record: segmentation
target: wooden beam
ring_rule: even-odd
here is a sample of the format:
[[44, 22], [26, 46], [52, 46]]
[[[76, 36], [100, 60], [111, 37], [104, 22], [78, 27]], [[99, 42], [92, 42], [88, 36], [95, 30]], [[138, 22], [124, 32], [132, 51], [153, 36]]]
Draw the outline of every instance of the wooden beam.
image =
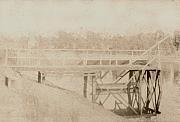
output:
[[107, 71], [102, 75], [101, 73], [102, 76], [99, 78], [103, 79], [109, 72], [109, 70]]
[[102, 103], [104, 106], [104, 104], [110, 96], [110, 93], [108, 93], [108, 94]]

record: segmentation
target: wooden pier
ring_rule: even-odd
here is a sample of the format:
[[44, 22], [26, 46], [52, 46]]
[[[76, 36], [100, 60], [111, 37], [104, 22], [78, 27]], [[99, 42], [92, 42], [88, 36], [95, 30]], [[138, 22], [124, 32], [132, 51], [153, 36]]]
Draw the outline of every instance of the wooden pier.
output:
[[[124, 107], [135, 115], [155, 115], [160, 113], [159, 107], [162, 93], [161, 84], [161, 62], [171, 62], [170, 58], [174, 57], [175, 61], [180, 61], [177, 57], [170, 55], [165, 55], [161, 53], [162, 51], [160, 47], [161, 43], [167, 40], [171, 36], [167, 36], [159, 41], [154, 45], [147, 50], [106, 50], [84, 49], [0, 49], [0, 51], [4, 54], [1, 58], [0, 66], [5, 67], [11, 68], [18, 72], [25, 71], [36, 71], [38, 78], [38, 82], [43, 84], [43, 80], [45, 80], [45, 75], [52, 71], [53, 72], [78, 72], [82, 73], [84, 81], [83, 94], [85, 98], [91, 97], [92, 102], [99, 104], [103, 106], [111, 96], [115, 99], [113, 112], [120, 112]], [[103, 81], [106, 79], [107, 75], [111, 76], [108, 83]], [[89, 83], [91, 86], [91, 92], [89, 93], [87, 89]], [[101, 97], [102, 95], [106, 97], [103, 100]]]

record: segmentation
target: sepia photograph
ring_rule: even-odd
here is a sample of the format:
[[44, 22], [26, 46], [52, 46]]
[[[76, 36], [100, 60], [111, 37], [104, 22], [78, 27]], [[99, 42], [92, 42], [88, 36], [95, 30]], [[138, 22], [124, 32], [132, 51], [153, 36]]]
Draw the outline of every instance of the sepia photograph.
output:
[[180, 122], [180, 0], [0, 0], [0, 122]]

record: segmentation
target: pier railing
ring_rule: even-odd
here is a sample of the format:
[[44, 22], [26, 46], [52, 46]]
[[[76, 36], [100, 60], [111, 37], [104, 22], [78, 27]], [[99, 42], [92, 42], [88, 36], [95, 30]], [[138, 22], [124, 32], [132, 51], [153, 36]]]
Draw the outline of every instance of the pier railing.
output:
[[[172, 57], [176, 58], [175, 57], [171, 51], [167, 49], [159, 48], [158, 45], [162, 43], [164, 39], [163, 40], [158, 42], [158, 43], [147, 50], [114, 50], [106, 49], [108, 50], [92, 49], [28, 49], [10, 48], [0, 49], [0, 66], [17, 67], [51, 67], [72, 66], [78, 65], [82, 66], [91, 65], [102, 65], [100, 66], [109, 65], [109, 66], [113, 65], [132, 64], [132, 63], [138, 61], [136, 60], [143, 61], [147, 61], [158, 55], [159, 57], [164, 59], [167, 58], [171, 59]], [[177, 59], [177, 54], [176, 57]]]
[[146, 51], [144, 50], [105, 50], [85, 49], [15, 49], [11, 48], [13, 49], [0, 49], [1, 56], [0, 59], [0, 64], [3, 66], [10, 66], [14, 67], [19, 66], [46, 66], [48, 65], [53, 66], [76, 65], [118, 65], [120, 61], [124, 60], [131, 62], [131, 60], [138, 60], [136, 59], [142, 60], [146, 60], [148, 56], [149, 55], [140, 56]]

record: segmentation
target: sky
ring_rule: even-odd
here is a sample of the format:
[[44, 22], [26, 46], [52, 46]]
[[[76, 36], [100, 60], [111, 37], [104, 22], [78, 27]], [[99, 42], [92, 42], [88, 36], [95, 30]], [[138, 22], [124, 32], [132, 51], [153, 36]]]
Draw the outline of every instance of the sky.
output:
[[37, 33], [52, 34], [59, 31], [76, 32], [88, 31], [116, 33], [124, 35], [129, 34], [135, 34], [145, 32], [153, 32], [159, 30], [166, 32], [172, 32], [177, 29], [180, 29], [180, 1], [160, 0], [142, 1], [144, 0], [136, 0], [130, 1], [126, 0], [0, 0], [0, 33], [13, 34], [15, 35], [29, 33]]

